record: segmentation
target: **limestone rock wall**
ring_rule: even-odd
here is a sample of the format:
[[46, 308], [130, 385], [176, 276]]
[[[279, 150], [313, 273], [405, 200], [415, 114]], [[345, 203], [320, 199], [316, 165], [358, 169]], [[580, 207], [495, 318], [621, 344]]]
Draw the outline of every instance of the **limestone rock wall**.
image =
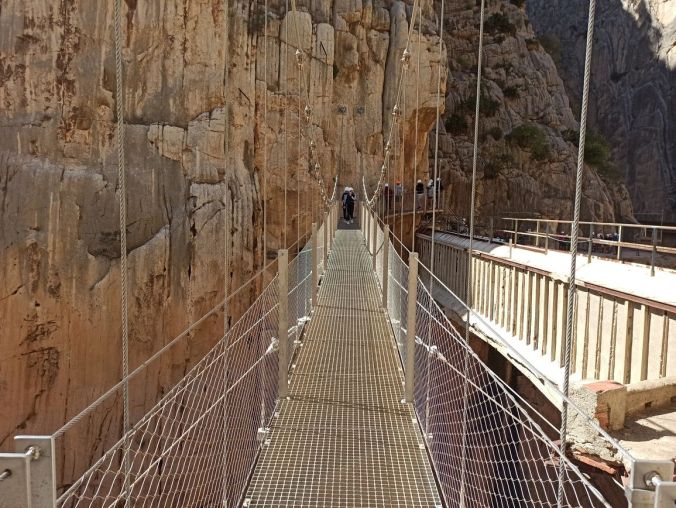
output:
[[[676, 0], [611, 0], [597, 3], [590, 99], [590, 125], [603, 133], [613, 147], [613, 159], [628, 187], [638, 220], [676, 222]], [[580, 105], [584, 64], [588, 3], [580, 0], [528, 0], [527, 8], [539, 37], [545, 37], [554, 42], [558, 68], [575, 106]]]
[[[480, 137], [477, 196], [477, 211], [480, 218], [515, 214], [540, 215], [547, 218], [571, 219], [572, 215], [577, 149], [563, 134], [579, 127], [571, 109], [566, 90], [552, 59], [537, 40], [524, 9], [517, 6], [517, 2], [487, 0], [486, 29], [484, 41], [484, 71], [482, 91], [482, 108], [479, 119]], [[444, 119], [440, 134], [440, 173], [447, 189], [443, 204], [454, 213], [468, 215], [471, 176], [479, 18], [479, 9], [474, 2], [452, 0], [447, 2], [445, 41], [448, 49], [449, 65], [449, 82]], [[585, 220], [632, 220], [632, 208], [623, 185], [601, 177], [590, 167], [586, 167], [583, 191], [582, 215]], [[521, 145], [510, 138], [510, 134], [524, 124], [541, 133], [546, 150], [540, 154], [531, 134]]]
[[[399, 1], [348, 0], [300, 2], [298, 14], [286, 13], [282, 3], [272, 2], [266, 15], [262, 3], [230, 2], [231, 12], [224, 13], [222, 0], [165, 0], [158, 2], [124, 1], [125, 107], [129, 221], [131, 361], [132, 369], [223, 299], [225, 275], [231, 288], [236, 288], [259, 270], [266, 256], [261, 240], [264, 208], [268, 217], [267, 251], [295, 243], [319, 212], [318, 188], [308, 173], [310, 134], [314, 139], [329, 195], [336, 173], [340, 184], [359, 188], [362, 171], [371, 185], [382, 163], [384, 131], [390, 127], [388, 114], [411, 9]], [[10, 448], [8, 440], [15, 433], [50, 433], [120, 379], [119, 233], [116, 194], [119, 190], [115, 151], [115, 87], [112, 2], [3, 0], [0, 4], [0, 347], [4, 355], [0, 367], [0, 448]], [[223, 314], [216, 312], [132, 387], [132, 411], [135, 420], [223, 334]], [[86, 421], [76, 447], [71, 442], [64, 468], [79, 471], [93, 451], [118, 438], [120, 414], [107, 405], [105, 413]], [[437, 35], [427, 28], [419, 40], [423, 76], [435, 75], [446, 58], [439, 56]], [[418, 148], [424, 154], [437, 83], [423, 82]], [[224, 40], [226, 15], [230, 20], [228, 60], [229, 150], [224, 164]], [[236, 319], [261, 287], [251, 284], [230, 307], [231, 318]], [[299, 113], [308, 96], [313, 115], [309, 125]], [[301, 72], [296, 65], [297, 36], [306, 55]], [[435, 26], [432, 5], [425, 5], [426, 26]], [[284, 187], [288, 188], [288, 213], [284, 213]], [[228, 270], [224, 264], [226, 244], [231, 254]], [[409, 122], [414, 109], [409, 102], [404, 122]], [[224, 230], [226, 213], [232, 227]], [[229, 209], [223, 209], [227, 191]]]

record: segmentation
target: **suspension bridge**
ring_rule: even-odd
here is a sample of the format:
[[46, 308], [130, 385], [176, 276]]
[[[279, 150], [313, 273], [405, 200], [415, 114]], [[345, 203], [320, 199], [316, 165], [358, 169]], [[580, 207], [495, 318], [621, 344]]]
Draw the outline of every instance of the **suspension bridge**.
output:
[[[336, 169], [330, 192], [317, 159], [309, 91], [298, 78], [298, 160], [306, 142], [313, 193], [321, 197], [310, 231], [301, 236], [299, 219], [295, 245], [287, 248], [287, 173], [284, 177], [284, 248], [238, 289], [225, 288], [226, 298], [135, 368], [129, 368], [127, 201], [125, 154], [125, 118], [123, 101], [116, 101], [122, 328], [122, 379], [50, 434], [15, 436], [15, 451], [0, 454], [0, 507], [57, 507], [358, 506], [465, 507], [559, 506], [589, 507], [618, 505], [619, 500], [633, 507], [672, 506], [676, 499], [673, 461], [636, 458], [569, 395], [570, 374], [578, 363], [572, 351], [581, 180], [587, 105], [583, 100], [575, 213], [569, 241], [571, 269], [568, 281], [543, 282], [527, 271], [513, 279], [523, 298], [519, 307], [485, 281], [507, 276], [508, 269], [482, 255], [476, 242], [474, 210], [479, 126], [476, 120], [468, 243], [452, 255], [456, 264], [466, 262], [462, 276], [450, 276], [437, 261], [438, 239], [434, 229], [439, 193], [432, 190], [430, 203], [412, 195], [410, 205], [383, 194], [384, 182], [404, 177], [404, 130], [399, 127], [415, 32], [418, 38], [417, 65], [422, 27], [421, 5], [414, 1], [388, 135], [384, 138], [382, 167], [371, 192], [363, 175], [356, 226], [341, 223], [337, 191], [341, 173]], [[513, 358], [528, 361], [497, 327], [515, 322], [539, 287], [552, 287], [562, 296], [554, 305], [558, 333], [544, 325], [549, 307], [532, 314], [513, 331], [530, 346], [533, 330], [544, 329], [550, 345], [534, 341], [563, 368], [560, 383], [541, 377], [561, 410], [560, 422], [543, 414], [485, 363], [470, 345], [477, 318], [490, 331]], [[199, 325], [222, 310], [224, 334], [188, 372], [139, 415], [131, 410], [130, 394], [163, 362], [171, 362], [172, 348], [186, 339]], [[605, 446], [626, 469], [599, 481], [570, 452], [569, 420]], [[422, 213], [432, 215], [433, 234], [419, 239], [424, 260], [402, 246], [404, 216], [413, 221]], [[122, 1], [115, 0], [115, 97], [124, 97]], [[93, 421], [120, 418], [121, 434], [99, 435], [92, 447], [81, 430]], [[243, 288], [259, 287], [252, 305], [233, 323], [228, 322], [228, 308]], [[442, 65], [437, 66], [436, 128], [432, 181], [439, 177], [438, 137], [442, 96]], [[438, 290], [450, 295], [466, 316], [463, 330], [439, 304]], [[480, 111], [484, 4], [482, 0], [475, 119]], [[295, 60], [299, 70], [307, 58], [295, 15]], [[595, 7], [591, 0], [584, 98], [588, 93], [589, 65]], [[230, 119], [225, 101], [223, 154], [228, 158]], [[649, 373], [645, 340], [637, 376], [646, 380]], [[632, 379], [630, 365], [625, 362], [606, 375]], [[263, 207], [263, 251], [267, 254], [267, 210]], [[582, 370], [599, 370], [593, 361], [579, 357]], [[443, 55], [443, 15], [439, 17], [439, 55]], [[224, 52], [224, 87], [229, 86], [227, 46]], [[227, 184], [223, 199], [225, 211], [233, 205]], [[267, 202], [267, 175], [263, 173], [262, 202]], [[91, 450], [89, 457], [74, 459], [79, 448]], [[413, 156], [414, 183], [418, 177], [417, 150]], [[234, 227], [225, 213], [224, 232]], [[399, 216], [391, 231], [386, 221]], [[309, 124], [302, 136], [301, 117]], [[266, 35], [268, 19], [266, 1], [264, 23]], [[662, 324], [672, 319], [668, 309]], [[293, 0], [289, 12], [298, 12]]]

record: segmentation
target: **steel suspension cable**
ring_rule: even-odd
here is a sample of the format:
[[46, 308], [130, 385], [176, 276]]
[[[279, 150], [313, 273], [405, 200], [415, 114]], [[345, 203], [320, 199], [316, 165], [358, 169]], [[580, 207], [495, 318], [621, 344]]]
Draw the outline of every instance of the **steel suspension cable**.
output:
[[[417, 39], [418, 43], [416, 59], [416, 96], [415, 129], [414, 165], [413, 192], [413, 220], [416, 221], [417, 205], [418, 207], [417, 198], [418, 163], [417, 154], [418, 150], [419, 120], [419, 92], [420, 70], [421, 41], [422, 23], [422, 16], [419, 12], [418, 20], [419, 24], [418, 29], [418, 35]], [[411, 231], [412, 231], [411, 237], [412, 235], [411, 251], [415, 253], [415, 234], [416, 230], [414, 221]]]
[[[296, 222], [297, 242], [300, 242], [300, 225], [301, 217], [305, 218], [300, 209], [301, 175], [301, 144], [302, 138], [301, 99], [301, 83], [302, 75], [301, 62], [297, 62], [298, 84], [298, 128], [297, 151], [296, 188]], [[298, 252], [300, 252], [301, 248], [300, 244], [298, 246]], [[298, 268], [300, 271], [300, 264], [298, 264]], [[291, 1], [295, 4], [295, 0]], [[296, 25], [296, 29], [298, 32], [298, 28]], [[300, 47], [300, 39], [298, 43]]]
[[[564, 374], [562, 390], [565, 396], [562, 402], [560, 439], [560, 455], [565, 457], [568, 425], [568, 404], [566, 399], [569, 395], [573, 327], [575, 323], [573, 322], [576, 293], [576, 261], [578, 249], [579, 224], [580, 220], [581, 197], [587, 122], [588, 105], [593, 39], [595, 19], [595, 0], [590, 0], [588, 19], [583, 88], [577, 163], [574, 205], [574, 213], [571, 236], [570, 257], [570, 273], [568, 285], [566, 336], [564, 360]], [[560, 464], [558, 483], [558, 507], [563, 506], [564, 496], [564, 484], [565, 468]]]
[[[439, 64], [437, 80], [436, 108], [435, 119], [435, 137], [434, 160], [433, 170], [435, 179], [433, 183], [432, 236], [432, 240], [430, 252], [430, 271], [434, 274], [435, 248], [435, 241], [436, 203], [437, 197], [436, 186], [436, 177], [438, 173], [439, 145], [439, 134], [441, 107], [441, 84], [442, 66], [441, 59], [443, 52], [444, 16], [445, 6], [445, 1], [441, 0], [439, 20], [440, 27], [439, 44]], [[426, 360], [427, 381], [426, 386], [425, 416], [426, 436], [429, 436], [430, 391], [430, 382], [429, 384], [431, 355], [428, 354]], [[430, 277], [429, 295], [433, 295], [434, 278]], [[427, 336], [431, 338], [431, 320], [428, 320], [428, 325]]]
[[[284, 240], [283, 245], [285, 249], [288, 248], [288, 160], [288, 123], [287, 119], [288, 113], [288, 109], [285, 104], [288, 91], [287, 61], [282, 68], [282, 72], [280, 72], [280, 88], [282, 83], [284, 84], [284, 93], [279, 97], [283, 105], [284, 144], [284, 219]], [[289, 34], [288, 23], [285, 24], [285, 40], [288, 47]], [[289, 0], [285, 0], [285, 12], [289, 13]]]
[[[466, 294], [467, 305], [468, 309], [465, 330], [465, 340], [468, 345], [469, 340], [472, 312], [472, 270], [475, 215], [476, 181], [478, 158], [479, 128], [479, 119], [481, 95], [484, 21], [485, 13], [485, 0], [481, 0], [479, 32], [476, 94], [472, 170], [470, 202], [470, 213], [468, 259]], [[465, 506], [466, 481], [468, 406], [469, 389], [467, 376], [470, 357], [466, 350], [464, 362], [463, 405], [461, 463], [461, 476], [460, 499], [461, 506]]]
[[127, 238], [127, 198], [124, 121], [124, 85], [123, 78], [121, 0], [116, 0], [114, 6], [114, 32], [116, 79], [116, 116], [118, 187], [119, 215], [120, 245], [120, 284], [121, 306], [121, 321], [122, 377], [125, 381], [123, 387], [123, 430], [125, 438], [124, 449], [124, 462], [125, 466], [124, 489], [128, 497], [129, 478], [131, 465], [128, 451], [129, 447], [128, 433], [130, 429], [129, 372], [129, 325], [128, 302], [128, 267]]
[[[401, 185], [400, 189], [401, 195], [399, 199], [400, 203], [400, 233], [399, 238], [401, 239], [403, 247], [403, 229], [404, 207], [404, 193], [405, 189], [404, 184], [405, 149], [405, 127], [403, 122], [406, 117], [406, 88], [404, 85], [403, 94], [402, 116], [399, 120], [401, 132], [401, 148], [400, 155], [401, 159], [400, 164], [400, 181]], [[404, 73], [405, 78], [409, 75], [406, 69]], [[404, 63], [405, 68], [408, 66]]]
[[[386, 172], [386, 168], [389, 164], [389, 160], [393, 136], [395, 122], [391, 121], [390, 127], [387, 139], [384, 145], [384, 161], [380, 173], [379, 179], [370, 198], [367, 191], [364, 178], [362, 178], [362, 186], [365, 194], [364, 199], [370, 209], [381, 194], [383, 182]], [[414, 0], [411, 22], [408, 28], [405, 48], [402, 56], [407, 59], [410, 55], [410, 44], [414, 26], [416, 13], [419, 9], [419, 0]], [[400, 111], [399, 103], [400, 104], [405, 66], [402, 66], [397, 78], [397, 91], [395, 97], [395, 102], [392, 113], [395, 117]]]
[[[223, 160], [224, 174], [223, 172], [224, 236], [223, 252], [224, 260], [224, 293], [223, 316], [223, 336], [227, 336], [229, 328], [229, 305], [228, 298], [230, 282], [230, 256], [231, 230], [229, 222], [230, 212], [228, 165], [229, 147], [229, 118], [230, 108], [228, 92], [229, 82], [229, 45], [230, 25], [229, 0], [223, 0], [224, 29], [223, 38], [223, 99], [224, 103]], [[228, 492], [228, 415], [227, 406], [224, 402], [222, 411], [223, 419], [221, 424], [223, 428], [223, 453], [222, 472], [223, 476], [222, 491], [222, 502], [224, 507], [229, 507]], [[227, 350], [223, 356], [224, 391], [227, 389], [229, 358]]]
[[[263, 204], [263, 258], [262, 263], [264, 267], [267, 260], [267, 182], [268, 148], [267, 138], [268, 118], [268, 103], [267, 99], [268, 93], [268, 84], [267, 80], [268, 74], [268, 11], [268, 0], [264, 0], [264, 66], [265, 70], [264, 75], [264, 94], [263, 98], [264, 112], [263, 137], [263, 180], [262, 184]], [[266, 282], [263, 278], [263, 284]]]

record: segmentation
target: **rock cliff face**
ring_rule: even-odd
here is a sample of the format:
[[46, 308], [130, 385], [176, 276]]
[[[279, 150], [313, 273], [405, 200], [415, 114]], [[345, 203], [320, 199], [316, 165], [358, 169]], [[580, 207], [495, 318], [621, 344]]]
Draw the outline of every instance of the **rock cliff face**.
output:
[[[221, 0], [169, 0], [158, 2], [124, 1], [125, 110], [129, 208], [131, 365], [132, 369], [223, 299], [225, 273], [234, 289], [259, 270], [265, 258], [261, 238], [264, 208], [268, 217], [268, 252], [294, 243], [316, 217], [319, 206], [317, 187], [307, 172], [310, 130], [315, 141], [329, 195], [337, 172], [340, 184], [358, 185], [362, 170], [370, 183], [376, 180], [383, 154], [383, 133], [389, 131], [389, 114], [412, 9], [403, 3], [362, 0], [311, 1], [299, 5], [299, 13], [286, 13], [283, 4], [272, 2], [267, 16], [261, 3], [232, 2], [227, 18]], [[120, 378], [119, 245], [114, 117], [113, 3], [35, 0], [3, 0], [0, 7], [0, 349], [4, 353], [0, 371], [0, 447], [7, 448], [12, 433], [51, 433]], [[134, 419], [194, 363], [223, 333], [223, 315], [216, 312], [131, 388]], [[414, 51], [421, 50], [421, 77], [433, 76], [445, 61], [433, 30], [426, 28]], [[79, 444], [116, 439], [120, 418], [112, 412], [90, 420]], [[435, 103], [436, 84], [425, 78], [422, 82], [421, 123], [416, 144], [424, 149]], [[228, 59], [229, 151], [224, 166], [224, 20], [230, 18]], [[229, 308], [233, 319], [240, 314], [259, 288], [251, 284]], [[91, 451], [72, 448], [65, 464], [74, 471]], [[306, 61], [300, 73], [294, 57], [299, 35]], [[300, 113], [308, 95], [313, 113], [309, 126]], [[426, 4], [424, 26], [434, 26], [434, 10]], [[227, 271], [224, 264], [226, 241], [232, 253]], [[224, 213], [229, 215], [231, 228], [224, 232]], [[404, 122], [415, 112], [409, 101]], [[284, 186], [290, 210], [284, 214]], [[267, 200], [263, 202], [263, 182], [267, 182]], [[223, 210], [227, 191], [229, 210]]]
[[[573, 141], [578, 124], [571, 110], [567, 94], [553, 61], [536, 39], [525, 12], [516, 2], [489, 0], [487, 4], [484, 43], [484, 70], [480, 119], [480, 145], [478, 170], [477, 209], [480, 216], [498, 216], [524, 212], [531, 216], [536, 213], [548, 218], [571, 219], [572, 213], [577, 149]], [[473, 1], [449, 0], [447, 4], [445, 38], [449, 56], [449, 83], [444, 121], [440, 134], [440, 171], [447, 188], [444, 205], [457, 213], [468, 214], [471, 171], [479, 17], [479, 9]], [[632, 211], [626, 188], [609, 179], [602, 179], [593, 167], [585, 167], [582, 209], [583, 218], [589, 220], [631, 219]]]
[[[638, 218], [650, 221], [676, 221], [676, 0], [611, 0], [597, 3], [590, 101], [590, 124], [605, 135], [611, 144], [614, 163], [625, 179]], [[540, 38], [548, 40], [567, 89], [575, 104], [580, 104], [584, 64], [588, 3], [582, 0], [528, 0], [527, 9]]]

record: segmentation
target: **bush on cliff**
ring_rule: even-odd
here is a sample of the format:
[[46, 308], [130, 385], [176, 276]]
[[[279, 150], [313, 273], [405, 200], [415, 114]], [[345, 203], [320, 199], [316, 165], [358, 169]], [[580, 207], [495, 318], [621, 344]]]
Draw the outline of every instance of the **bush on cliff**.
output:
[[506, 137], [509, 143], [531, 152], [534, 158], [538, 160], [542, 160], [547, 159], [550, 155], [550, 147], [549, 142], [543, 130], [538, 126], [534, 124], [523, 124], [513, 129]]

